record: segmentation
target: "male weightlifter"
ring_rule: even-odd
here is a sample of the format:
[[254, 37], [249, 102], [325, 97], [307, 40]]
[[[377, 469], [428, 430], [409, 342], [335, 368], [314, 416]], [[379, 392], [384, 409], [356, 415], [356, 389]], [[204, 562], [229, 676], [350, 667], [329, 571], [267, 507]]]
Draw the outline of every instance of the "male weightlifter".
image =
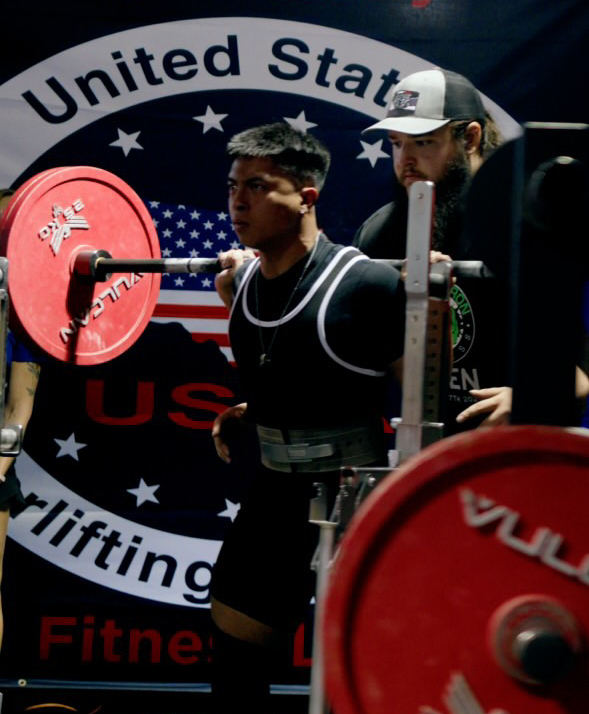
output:
[[[372, 258], [401, 258], [405, 256], [407, 213], [407, 193], [413, 182], [429, 180], [437, 186], [432, 247], [459, 260], [480, 259], [476, 245], [468, 246], [462, 234], [462, 202], [471, 177], [502, 140], [496, 124], [484, 107], [478, 92], [469, 80], [458, 74], [441, 69], [414, 72], [396, 86], [386, 118], [369, 127], [364, 131], [386, 131], [391, 142], [394, 173], [400, 187], [397, 200], [382, 207], [366, 220], [355, 235], [354, 244]], [[454, 360], [445, 425], [447, 435], [479, 424], [492, 426], [509, 422], [513, 391], [506, 385], [508, 369], [507, 341], [508, 319], [507, 291], [496, 282], [461, 278], [452, 289]], [[589, 381], [581, 370], [577, 368], [577, 397], [584, 397], [589, 390]]]
[[243, 244], [257, 252], [259, 257], [245, 261], [248, 251], [230, 251], [219, 257], [224, 270], [217, 276], [216, 287], [231, 312], [229, 334], [247, 401], [225, 411], [215, 420], [213, 435], [219, 456], [227, 462], [232, 458], [227, 434], [234, 422], [246, 419], [256, 425], [262, 465], [224, 543], [214, 571], [211, 589], [215, 660], [218, 666], [213, 689], [227, 711], [263, 711], [268, 700], [269, 666], [277, 651], [292, 652], [290, 638], [303, 618], [314, 590], [310, 563], [319, 532], [308, 521], [309, 501], [314, 495], [313, 482], [325, 482], [333, 503], [341, 465], [386, 464], [382, 422], [385, 382], [390, 368], [398, 364], [402, 351], [404, 302], [399, 273], [390, 267], [370, 261], [355, 248], [333, 244], [317, 227], [316, 204], [331, 160], [328, 151], [316, 138], [280, 123], [254, 127], [231, 138], [227, 151], [233, 161], [228, 177], [229, 209], [234, 227]]

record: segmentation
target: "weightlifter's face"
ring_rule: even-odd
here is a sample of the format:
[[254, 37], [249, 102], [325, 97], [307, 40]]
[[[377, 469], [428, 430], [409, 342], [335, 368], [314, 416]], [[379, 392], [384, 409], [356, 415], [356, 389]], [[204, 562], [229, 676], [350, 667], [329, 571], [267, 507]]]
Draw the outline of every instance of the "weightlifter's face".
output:
[[268, 249], [298, 234], [300, 227], [300, 209], [303, 202], [301, 192], [294, 184], [274, 163], [272, 159], [264, 157], [257, 158], [238, 158], [233, 162], [228, 177], [229, 211], [234, 229], [243, 244], [251, 248], [261, 250]]
[[400, 184], [408, 191], [411, 185], [417, 181], [431, 181], [436, 184], [445, 177], [449, 167], [453, 165], [463, 152], [462, 146], [455, 140], [451, 126], [447, 125], [428, 134], [420, 135], [412, 135], [399, 132], [389, 132], [389, 139], [391, 143], [394, 169], [395, 174]]

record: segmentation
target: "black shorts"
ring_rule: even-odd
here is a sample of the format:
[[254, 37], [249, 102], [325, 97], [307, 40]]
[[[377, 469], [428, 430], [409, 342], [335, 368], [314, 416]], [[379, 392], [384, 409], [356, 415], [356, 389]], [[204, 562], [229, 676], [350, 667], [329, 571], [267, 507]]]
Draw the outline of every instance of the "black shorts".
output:
[[251, 487], [223, 544], [213, 572], [211, 594], [215, 599], [272, 627], [287, 631], [292, 630], [304, 619], [315, 590], [315, 575], [310, 566], [319, 538], [319, 527], [308, 522], [310, 499], [316, 495], [313, 483], [320, 482], [326, 484], [330, 511], [339, 487], [339, 472], [291, 474], [272, 471], [262, 467]]
[[0, 510], [12, 510], [10, 511], [20, 510], [25, 504], [25, 500], [21, 490], [20, 483], [16, 475], [14, 464], [12, 464], [6, 474], [6, 480], [0, 483]]

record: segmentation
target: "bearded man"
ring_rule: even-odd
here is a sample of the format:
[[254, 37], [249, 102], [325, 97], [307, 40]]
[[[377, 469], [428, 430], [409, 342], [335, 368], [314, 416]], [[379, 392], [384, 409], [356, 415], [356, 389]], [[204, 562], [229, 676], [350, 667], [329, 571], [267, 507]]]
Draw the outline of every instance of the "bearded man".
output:
[[[435, 184], [436, 196], [432, 243], [433, 250], [449, 255], [455, 260], [480, 259], [476, 245], [469, 245], [462, 231], [463, 200], [471, 178], [491, 152], [501, 144], [501, 138], [497, 126], [484, 106], [479, 93], [469, 80], [458, 74], [441, 69], [433, 69], [410, 74], [396, 86], [386, 118], [364, 131], [387, 131], [391, 143], [394, 173], [399, 185], [397, 200], [382, 207], [366, 220], [355, 235], [354, 244], [371, 258], [405, 258], [409, 187], [416, 181], [431, 181]], [[504, 287], [494, 280], [461, 279], [453, 286], [451, 294], [454, 360], [445, 418], [445, 435], [481, 424], [496, 425], [508, 422], [511, 409], [511, 388], [507, 386], [508, 358], [508, 314]]]

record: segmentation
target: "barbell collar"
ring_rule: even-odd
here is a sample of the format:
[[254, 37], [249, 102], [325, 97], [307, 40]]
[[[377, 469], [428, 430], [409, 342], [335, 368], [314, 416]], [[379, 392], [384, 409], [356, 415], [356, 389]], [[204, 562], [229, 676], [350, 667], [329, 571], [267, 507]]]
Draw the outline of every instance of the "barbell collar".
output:
[[105, 250], [101, 250], [83, 249], [75, 254], [73, 258], [72, 269], [75, 276], [84, 280], [88, 280], [102, 282], [108, 281], [113, 274], [99, 268], [99, 261], [112, 258], [111, 254]]
[[217, 258], [156, 258], [152, 259], [136, 258], [113, 258], [107, 251], [101, 250], [81, 251], [75, 256], [73, 270], [76, 276], [82, 278], [89, 278], [99, 282], [105, 282], [115, 273], [131, 272], [136, 273], [216, 273], [220, 271], [219, 263]]
[[515, 597], [507, 601], [497, 609], [490, 620], [489, 641], [493, 655], [500, 668], [511, 677], [527, 684], [547, 684], [564, 678], [579, 659], [584, 648], [585, 637], [575, 616], [557, 599], [548, 595], [539, 595], [535, 594]]
[[20, 453], [23, 433], [23, 429], [21, 425], [10, 425], [0, 429], [0, 455], [5, 456], [16, 456]]

